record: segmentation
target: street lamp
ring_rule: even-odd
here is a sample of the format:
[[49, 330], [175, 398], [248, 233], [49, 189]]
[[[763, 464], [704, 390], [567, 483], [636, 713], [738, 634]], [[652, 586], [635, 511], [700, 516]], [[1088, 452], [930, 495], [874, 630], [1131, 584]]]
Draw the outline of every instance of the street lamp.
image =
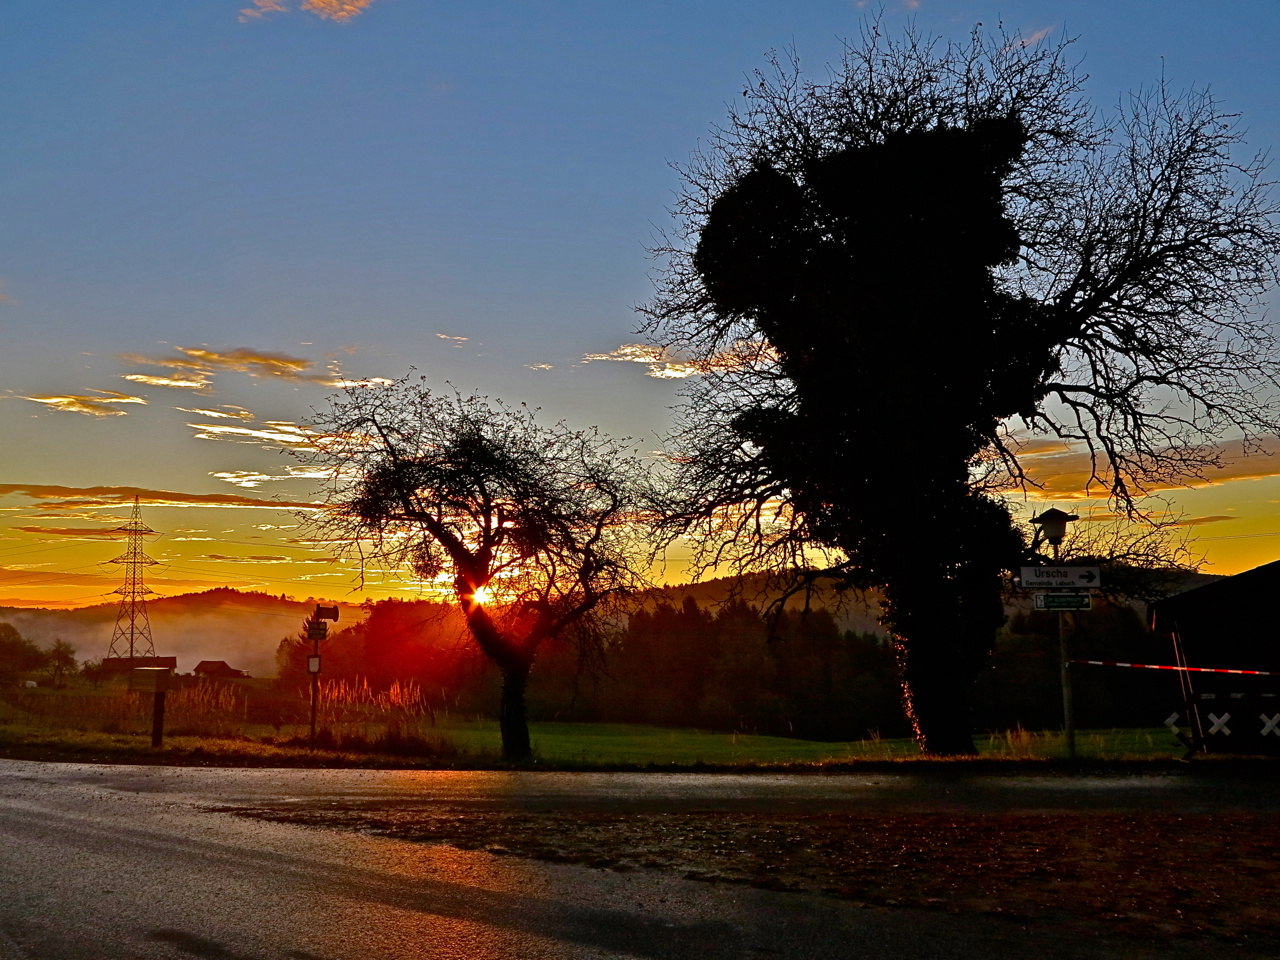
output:
[[1042, 535], [1054, 549], [1054, 560], [1058, 560], [1059, 548], [1065, 536], [1067, 523], [1079, 520], [1079, 515], [1069, 514], [1056, 508], [1051, 508], [1031, 518], [1032, 526], [1038, 526]]

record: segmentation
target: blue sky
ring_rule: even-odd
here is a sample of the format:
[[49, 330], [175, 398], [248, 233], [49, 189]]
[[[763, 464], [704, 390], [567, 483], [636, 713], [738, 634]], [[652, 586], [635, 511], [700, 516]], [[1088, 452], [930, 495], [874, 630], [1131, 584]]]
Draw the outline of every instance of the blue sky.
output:
[[[0, 44], [1, 331], [0, 485], [116, 486], [196, 494], [305, 498], [307, 478], [250, 482], [247, 475], [286, 476], [277, 438], [324, 398], [334, 377], [396, 377], [414, 366], [432, 380], [542, 406], [549, 416], [653, 442], [665, 430], [678, 382], [647, 376], [644, 364], [581, 361], [636, 340], [634, 304], [648, 296], [646, 242], [662, 227], [677, 179], [667, 163], [684, 159], [770, 49], [794, 43], [808, 69], [820, 74], [869, 8], [853, 2], [540, 3], [349, 0], [346, 19], [321, 16], [341, 3], [280, 0], [245, 16], [246, 0], [9, 1]], [[1280, 7], [1271, 3], [921, 2], [883, 6], [891, 30], [913, 18], [923, 30], [959, 38], [976, 22], [1075, 35], [1094, 100], [1110, 106], [1123, 91], [1166, 75], [1175, 87], [1208, 83], [1245, 121], [1258, 148], [1280, 144], [1280, 83], [1275, 63]], [[67, 556], [88, 563], [109, 544], [14, 529], [41, 526], [29, 495], [9, 493], [0, 559], [49, 544], [40, 569], [52, 576]], [[246, 546], [271, 539], [257, 527], [285, 523], [267, 509], [156, 506], [152, 527], [234, 531]], [[161, 540], [193, 578], [248, 584], [259, 569]], [[1269, 479], [1224, 485], [1212, 495], [1251, 507], [1249, 530], [1280, 530]], [[46, 582], [13, 561], [0, 603]], [[62, 511], [108, 523], [119, 511], [108, 501], [97, 515], [69, 493]]]

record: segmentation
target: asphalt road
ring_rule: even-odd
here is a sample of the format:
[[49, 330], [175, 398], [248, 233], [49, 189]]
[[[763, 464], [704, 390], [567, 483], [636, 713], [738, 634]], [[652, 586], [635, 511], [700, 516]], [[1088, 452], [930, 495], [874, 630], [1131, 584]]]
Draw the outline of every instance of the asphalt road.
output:
[[1151, 810], [1276, 809], [1276, 791], [1267, 783], [1210, 781], [1180, 776], [1072, 778], [578, 774], [447, 773], [378, 771], [186, 769], [0, 761], [0, 960], [15, 958], [358, 958], [764, 958], [902, 958], [1193, 957], [1221, 955], [1221, 945], [1117, 941], [1090, 927], [907, 910], [870, 909], [823, 897], [700, 883], [655, 871], [618, 873], [231, 816], [224, 809], [238, 806], [421, 803], [435, 799], [466, 807], [631, 809], [962, 810], [1120, 809]]

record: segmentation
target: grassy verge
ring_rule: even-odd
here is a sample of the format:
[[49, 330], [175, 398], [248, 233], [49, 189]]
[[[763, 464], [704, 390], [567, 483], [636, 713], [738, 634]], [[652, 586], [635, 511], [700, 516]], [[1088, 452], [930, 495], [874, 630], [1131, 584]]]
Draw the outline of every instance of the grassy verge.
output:
[[[16, 759], [224, 766], [427, 768], [501, 768], [499, 731], [495, 722], [454, 720], [431, 729], [431, 738], [418, 749], [395, 749], [366, 737], [339, 738], [328, 749], [311, 749], [296, 730], [277, 737], [265, 729], [246, 728], [234, 736], [168, 736], [163, 747], [154, 749], [143, 731], [108, 733], [63, 729], [44, 723], [0, 722], [0, 756]], [[621, 724], [534, 723], [530, 727], [536, 758], [530, 766], [546, 769], [834, 769], [878, 763], [914, 763], [924, 759], [910, 740], [874, 740], [834, 743]], [[1165, 730], [1096, 730], [1077, 734], [1079, 759], [1094, 762], [1172, 762], [1182, 750]], [[1067, 753], [1060, 733], [1015, 731], [978, 737], [979, 759], [991, 762], [1042, 762], [1062, 760]]]

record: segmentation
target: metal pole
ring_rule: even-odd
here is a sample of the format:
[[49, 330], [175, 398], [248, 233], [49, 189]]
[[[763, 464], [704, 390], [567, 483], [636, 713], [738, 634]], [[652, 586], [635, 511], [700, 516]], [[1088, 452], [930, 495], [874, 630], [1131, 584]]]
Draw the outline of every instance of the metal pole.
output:
[[1076, 749], [1070, 664], [1067, 654], [1066, 635], [1064, 628], [1065, 613], [1059, 610], [1058, 617], [1058, 631], [1060, 651], [1062, 696], [1063, 702], [1064, 728], [1067, 745], [1068, 758], [1075, 760], [1076, 756]]
[[[1058, 615], [1058, 634], [1060, 653], [1060, 665], [1064, 723], [1064, 731], [1067, 744], [1068, 758], [1074, 760], [1076, 757], [1076, 749], [1070, 667], [1067, 652], [1064, 624], [1065, 612], [1059, 610]], [[1054, 542], [1053, 547], [1055, 563], [1059, 562], [1059, 544]]]
[[[310, 725], [310, 738], [311, 746], [314, 748], [316, 740], [316, 730], [318, 687], [318, 673], [312, 673], [311, 678], [311, 702]], [[313, 640], [315, 655], [318, 656], [318, 640]]]

